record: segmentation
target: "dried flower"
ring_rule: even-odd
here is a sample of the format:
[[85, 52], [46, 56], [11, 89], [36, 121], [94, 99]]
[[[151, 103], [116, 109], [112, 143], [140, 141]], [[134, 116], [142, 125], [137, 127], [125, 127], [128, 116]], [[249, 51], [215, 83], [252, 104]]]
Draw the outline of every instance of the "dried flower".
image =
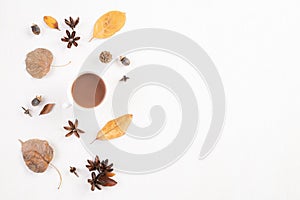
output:
[[62, 39], [60, 40], [64, 42], [68, 42], [68, 43], [67, 47], [70, 48], [72, 47], [73, 44], [76, 48], [78, 45], [79, 44], [75, 41], [77, 41], [81, 38], [79, 37], [75, 37], [76, 33], [76, 31], [72, 31], [72, 35], [67, 29], [66, 31], [67, 37], [60, 38]]
[[121, 63], [125, 66], [131, 65], [130, 64], [130, 60], [126, 57], [122, 57], [121, 55], [120, 59]]
[[98, 170], [102, 173], [106, 173], [105, 174], [109, 172], [112, 172], [113, 170], [112, 165], [113, 167], [113, 163], [112, 163], [108, 165], [108, 159], [101, 161], [100, 169]]
[[121, 78], [123, 79], [120, 79], [120, 81], [124, 81], [125, 82], [129, 79], [131, 79], [125, 75]]
[[31, 118], [32, 116], [29, 109], [25, 109], [24, 107], [21, 108], [24, 110], [24, 114], [29, 115]]
[[93, 171], [98, 170], [99, 172], [100, 168], [100, 164], [101, 164], [98, 156], [96, 156], [94, 161], [90, 160], [88, 160], [86, 161], [90, 164], [85, 166], [89, 169], [89, 171]]
[[50, 113], [55, 105], [54, 103], [48, 103], [50, 104], [46, 104], [41, 111], [39, 115], [44, 115]]
[[79, 22], [79, 17], [74, 21], [72, 17], [69, 17], [69, 21], [66, 19], [65, 18], [65, 22], [73, 31], [74, 29]]
[[108, 51], [104, 51], [102, 52], [101, 52], [99, 56], [99, 60], [103, 63], [109, 63], [112, 59], [112, 54]]
[[71, 167], [70, 165], [70, 172], [73, 173], [78, 177], [79, 177], [76, 171], [76, 168], [75, 167]]
[[39, 35], [40, 33], [40, 29], [38, 25], [34, 24], [31, 26], [31, 28], [32, 32], [36, 35]]
[[76, 118], [75, 123], [71, 122], [70, 120], [68, 121], [69, 125], [70, 126], [64, 126], [63, 128], [66, 130], [70, 131], [69, 133], [65, 135], [65, 137], [69, 137], [70, 136], [74, 133], [75, 136], [79, 138], [80, 138], [79, 132], [80, 133], [84, 133], [84, 131], [81, 131], [83, 130], [77, 128], [78, 126], [78, 121]]
[[92, 175], [92, 179], [88, 179], [88, 183], [92, 184], [91, 185], [91, 190], [94, 191], [96, 187], [98, 190], [101, 190], [100, 184], [101, 185], [99, 181], [98, 180], [100, 174], [97, 175], [97, 177], [95, 172], [92, 172], [91, 177]]
[[[108, 165], [108, 159], [104, 160], [100, 162], [99, 158], [100, 157], [96, 156], [94, 161], [88, 160], [87, 160], [89, 164], [85, 166], [90, 170], [88, 171], [93, 171], [91, 174], [92, 178], [90, 179], [88, 179], [88, 183], [92, 184], [91, 185], [91, 190], [94, 191], [95, 189], [96, 188], [100, 190], [101, 190], [101, 187], [99, 186], [113, 186], [117, 184], [118, 183], [114, 180], [110, 178], [116, 174], [112, 173], [113, 169], [112, 167], [113, 165], [112, 163]], [[95, 170], [96, 172], [96, 173], [94, 172]]]

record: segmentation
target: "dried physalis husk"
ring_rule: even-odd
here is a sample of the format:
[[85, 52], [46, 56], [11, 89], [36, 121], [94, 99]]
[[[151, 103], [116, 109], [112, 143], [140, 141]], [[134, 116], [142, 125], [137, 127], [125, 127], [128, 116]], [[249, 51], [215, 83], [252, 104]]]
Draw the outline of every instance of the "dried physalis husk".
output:
[[59, 171], [54, 165], [50, 163], [53, 158], [53, 149], [49, 144], [48, 142], [44, 140], [35, 139], [31, 139], [24, 142], [20, 140], [18, 141], [20, 141], [22, 145], [22, 149], [21, 149], [26, 166], [32, 171], [36, 173], [42, 173], [46, 171], [49, 165], [51, 165], [58, 173], [60, 177], [60, 183], [58, 188], [60, 188], [61, 183], [62, 179], [61, 175]]
[[34, 78], [40, 79], [43, 77], [50, 71], [50, 67], [53, 60], [53, 54], [49, 50], [42, 48], [38, 48], [33, 51], [27, 54], [25, 62], [26, 64], [26, 69], [29, 74]]
[[133, 115], [131, 114], [128, 114], [121, 116], [106, 123], [104, 127], [99, 131], [96, 138], [92, 143], [96, 140], [108, 140], [120, 137], [125, 134], [132, 120]]
[[98, 19], [94, 25], [93, 37], [89, 40], [91, 41], [93, 38], [97, 38], [102, 39], [107, 38], [113, 35], [121, 29], [124, 25], [126, 20], [126, 16], [124, 12], [116, 11], [111, 11], [103, 15]]
[[54, 18], [50, 16], [44, 16], [44, 18], [43, 18], [45, 23], [51, 28], [54, 29], [60, 30], [58, 26], [57, 20]]
[[50, 113], [55, 105], [56, 104], [52, 103], [50, 104], [46, 104], [41, 111], [39, 115], [42, 115]]

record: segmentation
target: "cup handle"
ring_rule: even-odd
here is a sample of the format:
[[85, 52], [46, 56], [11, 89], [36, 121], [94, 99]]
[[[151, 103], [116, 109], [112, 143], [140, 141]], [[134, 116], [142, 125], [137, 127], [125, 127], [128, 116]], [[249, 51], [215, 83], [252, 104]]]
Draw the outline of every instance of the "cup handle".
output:
[[68, 86], [66, 93], [66, 100], [67, 101], [63, 102], [62, 107], [64, 109], [68, 109], [72, 107], [73, 105], [73, 99], [71, 91], [72, 87], [72, 84], [74, 83], [69, 83]]
[[68, 109], [72, 107], [74, 105], [72, 103], [68, 102], [64, 102], [62, 105], [63, 110], [64, 109]]

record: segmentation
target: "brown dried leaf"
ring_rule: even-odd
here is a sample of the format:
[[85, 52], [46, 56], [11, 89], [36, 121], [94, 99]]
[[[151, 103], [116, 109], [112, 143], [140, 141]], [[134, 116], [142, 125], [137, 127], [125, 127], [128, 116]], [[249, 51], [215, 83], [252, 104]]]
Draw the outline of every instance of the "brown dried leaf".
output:
[[132, 120], [133, 115], [131, 114], [128, 114], [121, 116], [106, 123], [104, 127], [99, 131], [96, 138], [92, 143], [96, 140], [108, 140], [120, 137], [125, 134]]
[[43, 108], [39, 115], [42, 115], [50, 113], [55, 105], [56, 104], [52, 103], [50, 104], [46, 104]]
[[49, 144], [48, 142], [44, 140], [35, 139], [31, 139], [24, 142], [20, 140], [18, 141], [20, 141], [22, 145], [22, 149], [21, 149], [26, 166], [32, 171], [36, 173], [41, 173], [45, 172], [49, 165], [50, 165], [55, 168], [58, 173], [60, 177], [60, 183], [58, 188], [60, 187], [62, 180], [61, 175], [59, 171], [55, 166], [50, 163], [53, 158], [53, 149]]
[[29, 74], [34, 78], [40, 79], [46, 75], [50, 70], [50, 67], [53, 60], [53, 56], [52, 52], [46, 49], [42, 48], [38, 48], [33, 51], [29, 52], [26, 57], [25, 64], [26, 62], [26, 69]]
[[126, 16], [124, 12], [116, 11], [111, 11], [101, 16], [96, 22], [94, 26], [93, 36], [90, 40], [90, 41], [94, 38], [107, 38], [113, 35], [121, 29], [124, 25], [126, 20]]
[[56, 19], [50, 16], [44, 16], [44, 18], [43, 18], [45, 23], [51, 28], [54, 29], [56, 29], [61, 30], [58, 28], [58, 24]]

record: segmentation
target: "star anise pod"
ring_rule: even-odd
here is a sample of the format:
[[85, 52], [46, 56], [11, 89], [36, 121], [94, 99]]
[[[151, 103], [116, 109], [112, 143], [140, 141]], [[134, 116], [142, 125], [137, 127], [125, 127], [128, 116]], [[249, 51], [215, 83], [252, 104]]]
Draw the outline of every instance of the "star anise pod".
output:
[[90, 179], [88, 179], [88, 183], [92, 184], [91, 185], [91, 190], [94, 191], [96, 187], [99, 190], [101, 190], [101, 188], [100, 186], [110, 187], [116, 185], [117, 183], [116, 181], [108, 177], [103, 173], [99, 173], [97, 176], [95, 172], [92, 172], [91, 174], [92, 178]]
[[90, 179], [88, 179], [88, 183], [92, 184], [91, 185], [91, 190], [94, 191], [95, 189], [96, 188], [100, 190], [101, 190], [101, 187], [99, 186], [113, 186], [117, 184], [118, 183], [114, 180], [110, 178], [116, 174], [112, 173], [113, 169], [112, 167], [113, 165], [112, 163], [108, 165], [108, 159], [101, 161], [100, 161], [98, 156], [96, 156], [94, 161], [90, 160], [87, 160], [89, 164], [85, 166], [90, 170], [88, 171], [96, 171], [96, 173], [94, 172], [92, 172], [91, 176], [93, 177]]
[[72, 17], [69, 17], [69, 21], [66, 19], [65, 18], [65, 22], [73, 31], [74, 29], [79, 22], [79, 17], [74, 21]]
[[68, 43], [67, 47], [70, 48], [72, 47], [73, 44], [76, 48], [78, 45], [79, 44], [75, 41], [77, 41], [81, 38], [79, 37], [75, 37], [76, 33], [76, 31], [72, 31], [72, 35], [67, 29], [66, 31], [67, 37], [60, 38], [62, 39], [60, 40], [64, 42], [68, 42]]
[[101, 165], [101, 164], [98, 156], [96, 156], [94, 161], [90, 160], [88, 160], [86, 161], [90, 164], [88, 165], [85, 166], [90, 170], [88, 171], [93, 171], [98, 170], [99, 172]]
[[91, 190], [94, 191], [96, 187], [98, 190], [101, 190], [100, 184], [101, 185], [99, 181], [98, 180], [98, 179], [100, 175], [99, 173], [96, 177], [96, 173], [94, 172], [92, 172], [91, 176], [93, 177], [90, 179], [88, 179], [88, 183], [92, 184], [91, 185]]
[[63, 128], [66, 130], [70, 131], [69, 133], [65, 135], [65, 137], [69, 137], [70, 136], [74, 133], [74, 135], [78, 137], [79, 139], [80, 137], [79, 133], [84, 133], [84, 131], [81, 131], [83, 130], [77, 128], [78, 126], [78, 121], [76, 118], [75, 123], [71, 122], [70, 120], [68, 121], [69, 125], [70, 126], [64, 126]]
[[109, 166], [108, 163], [108, 159], [104, 160], [101, 162], [101, 164], [99, 170], [100, 173], [104, 173], [106, 174], [112, 172], [113, 170], [112, 165], [113, 167], [113, 163], [112, 162]]

